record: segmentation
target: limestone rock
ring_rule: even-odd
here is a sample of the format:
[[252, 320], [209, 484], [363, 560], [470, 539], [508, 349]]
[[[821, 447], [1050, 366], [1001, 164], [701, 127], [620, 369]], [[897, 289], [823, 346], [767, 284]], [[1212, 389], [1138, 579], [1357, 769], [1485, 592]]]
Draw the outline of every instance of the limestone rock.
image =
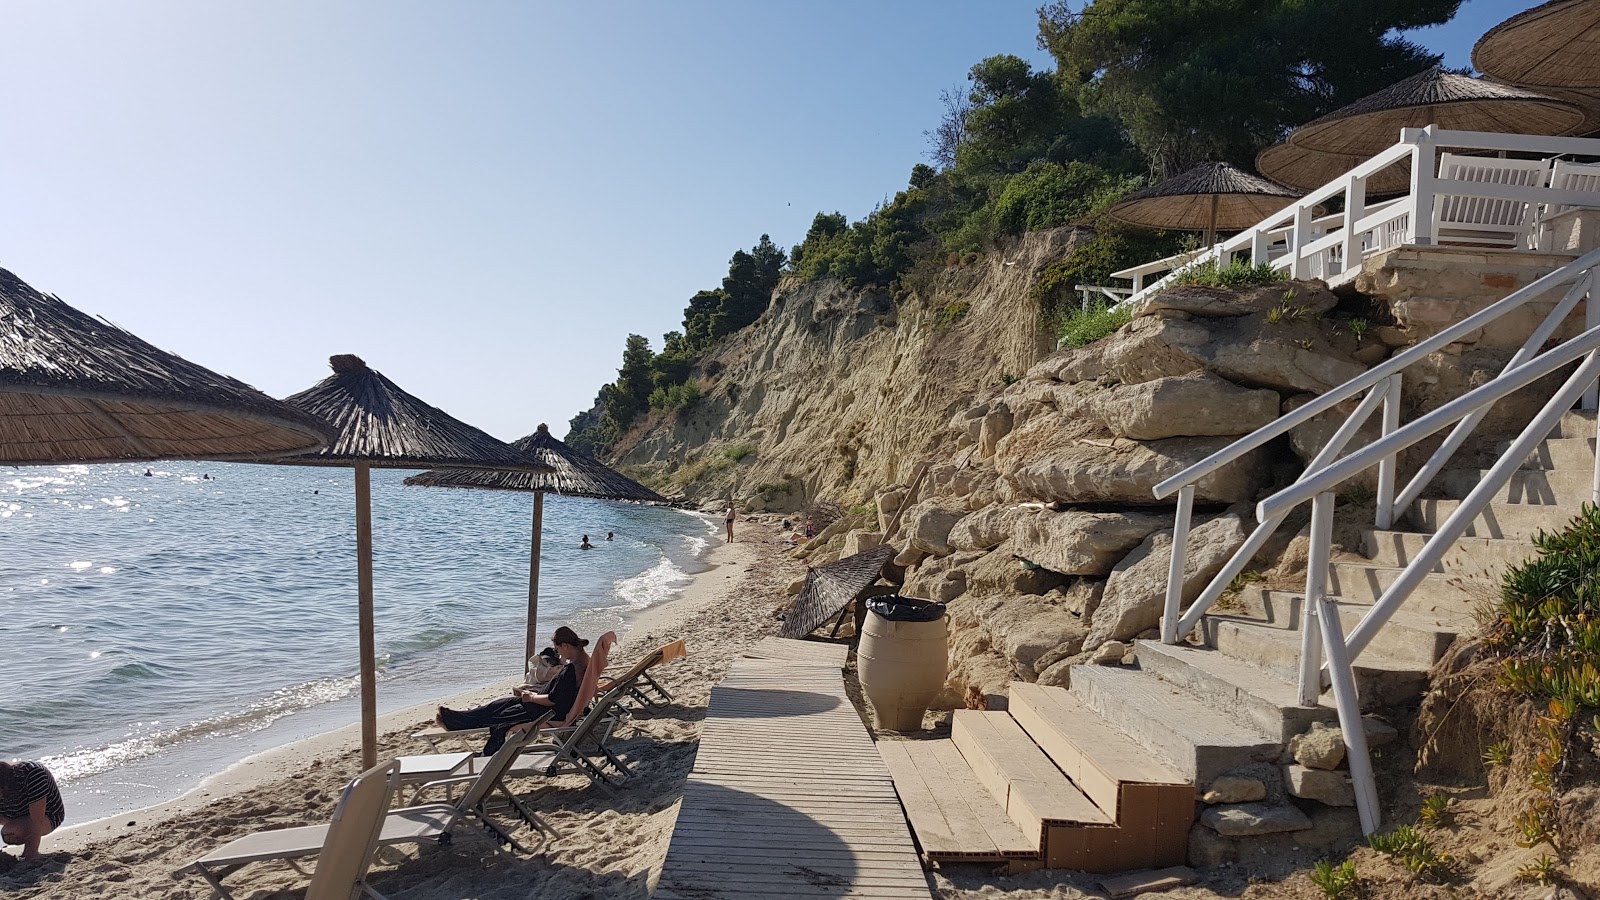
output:
[[1118, 436], [1140, 440], [1153, 440], [1182, 436], [1243, 435], [1270, 423], [1279, 416], [1280, 399], [1276, 391], [1244, 389], [1206, 371], [1181, 376], [1162, 378], [1136, 384], [1119, 385], [1089, 395], [1088, 404], [1093, 414]]
[[989, 636], [991, 646], [1010, 662], [1014, 672], [1024, 680], [1033, 681], [1037, 676], [1039, 669], [1036, 664], [1045, 653], [1070, 648], [1062, 657], [1078, 652], [1082, 645], [1085, 627], [1079, 619], [1060, 606], [1055, 595], [1005, 595], [977, 600], [973, 607], [976, 617]]
[[1157, 378], [1181, 375], [1205, 369], [1203, 349], [1211, 337], [1205, 326], [1181, 320], [1141, 316], [1109, 336], [1086, 346], [1065, 352], [1050, 370], [1055, 380], [1064, 382], [1097, 381], [1108, 376], [1121, 383], [1136, 383]]
[[790, 595], [797, 595], [803, 590], [806, 578], [802, 576], [796, 579], [787, 586], [786, 593]]
[[1121, 663], [1128, 650], [1128, 645], [1120, 641], [1108, 641], [1098, 646], [1090, 660], [1095, 664], [1104, 665], [1116, 665]]
[[887, 533], [908, 492], [907, 488], [893, 488], [882, 493], [877, 497], [879, 531]]
[[997, 442], [1012, 430], [1013, 418], [1010, 408], [1002, 405], [988, 413], [981, 421], [980, 431], [977, 442], [979, 456], [984, 458], [993, 457]]
[[1337, 306], [1337, 298], [1320, 280], [1261, 285], [1241, 290], [1190, 285], [1173, 286], [1144, 301], [1134, 313], [1136, 317], [1149, 316], [1164, 310], [1178, 311], [1201, 318], [1229, 318], [1267, 312], [1279, 306], [1287, 292], [1294, 291], [1294, 303], [1311, 315], [1319, 315]]
[[928, 554], [914, 547], [908, 545], [891, 561], [894, 566], [905, 568], [917, 566]]
[[1070, 577], [1035, 565], [1026, 564], [1014, 556], [1009, 541], [966, 566], [968, 590], [979, 596], [1002, 594], [1045, 594], [1064, 584]]
[[948, 555], [954, 550], [947, 541], [952, 527], [967, 513], [963, 507], [951, 505], [949, 501], [938, 499], [930, 499], [910, 507], [905, 514], [904, 523], [906, 536], [911, 547], [938, 556]]
[[996, 504], [984, 508], [963, 517], [950, 529], [947, 540], [949, 545], [958, 550], [989, 550], [998, 546], [1010, 537], [1015, 527], [1016, 521], [1022, 511], [1018, 506]]
[[962, 565], [973, 560], [973, 554], [930, 558], [908, 572], [901, 591], [904, 595], [948, 604], [967, 591], [967, 574]]
[[1197, 823], [1191, 827], [1188, 840], [1188, 863], [1197, 868], [1206, 868], [1232, 864], [1238, 860], [1238, 853], [1234, 842], [1209, 828]]
[[1062, 512], [1039, 510], [1032, 515], [1020, 517], [1012, 543], [1013, 553], [1054, 572], [1072, 575], [1105, 575], [1117, 562], [1146, 537], [1169, 523], [1167, 516], [1127, 512], [1093, 512], [1073, 510]]
[[1065, 606], [1073, 613], [1086, 621], [1091, 617], [1103, 599], [1105, 584], [1104, 580], [1082, 577], [1073, 580], [1071, 584], [1064, 587], [1062, 591]]
[[1223, 775], [1215, 779], [1200, 798], [1207, 804], [1233, 804], [1258, 801], [1266, 799], [1266, 786], [1258, 779], [1234, 775]]
[[[1309, 463], [1328, 443], [1338, 429], [1359, 404], [1363, 397], [1359, 397], [1337, 404], [1332, 408], [1293, 428], [1289, 432], [1290, 446], [1295, 455], [1303, 463]], [[1381, 436], [1381, 409], [1369, 417], [1346, 446], [1346, 452], [1366, 445]], [[1316, 395], [1307, 393], [1288, 398], [1283, 405], [1284, 415], [1294, 411], [1314, 399]], [[1373, 467], [1352, 478], [1351, 483], [1362, 484], [1374, 490], [1377, 484], [1377, 468]]]
[[1384, 746], [1393, 742], [1398, 738], [1398, 731], [1391, 725], [1373, 716], [1364, 716], [1363, 721], [1365, 734], [1369, 748]]
[[[1113, 569], [1107, 581], [1103, 598], [1092, 618], [1086, 646], [1096, 647], [1107, 641], [1123, 641], [1159, 624], [1164, 607], [1172, 540], [1170, 532], [1159, 531], [1150, 535]], [[1238, 515], [1230, 512], [1191, 529], [1186, 549], [1183, 582], [1183, 606], [1193, 601], [1245, 540], [1245, 532]]]
[[[1069, 420], [1058, 414], [1036, 416], [1002, 440], [995, 458], [997, 470], [1021, 495], [1041, 501], [1076, 503], [1118, 503], [1144, 505], [1172, 502], [1171, 498], [1157, 502], [1152, 493], [1153, 486], [1233, 442], [1230, 437], [1178, 437], [1146, 442], [1114, 438], [1088, 418]], [[1196, 499], [1203, 503], [1251, 502], [1267, 483], [1267, 452], [1259, 447], [1196, 482]]]
[[883, 541], [883, 533], [857, 530], [846, 533], [841, 553], [841, 558], [847, 557], [879, 547]]
[[1204, 351], [1207, 368], [1236, 383], [1282, 391], [1322, 393], [1364, 372], [1367, 368], [1335, 347], [1318, 323], [1302, 320], [1273, 324], [1263, 316], [1251, 316], [1241, 319], [1211, 322], [1210, 341]]
[[1317, 801], [1329, 806], [1354, 806], [1356, 801], [1353, 787], [1345, 773], [1325, 769], [1309, 768], [1303, 765], [1288, 765], [1283, 768], [1288, 791], [1293, 796]]
[[1326, 770], [1333, 770], [1344, 760], [1346, 749], [1341, 730], [1322, 723], [1314, 723], [1310, 731], [1290, 739], [1289, 751], [1295, 762], [1307, 767]]
[[1388, 358], [1390, 351], [1388, 347], [1381, 343], [1373, 342], [1361, 346], [1350, 354], [1351, 358], [1365, 366], [1370, 367]]
[[1312, 821], [1297, 808], [1289, 804], [1273, 805], [1261, 803], [1244, 803], [1240, 804], [1210, 806], [1201, 813], [1200, 823], [1221, 835], [1231, 837], [1255, 836], [1283, 832], [1302, 831], [1312, 828]]

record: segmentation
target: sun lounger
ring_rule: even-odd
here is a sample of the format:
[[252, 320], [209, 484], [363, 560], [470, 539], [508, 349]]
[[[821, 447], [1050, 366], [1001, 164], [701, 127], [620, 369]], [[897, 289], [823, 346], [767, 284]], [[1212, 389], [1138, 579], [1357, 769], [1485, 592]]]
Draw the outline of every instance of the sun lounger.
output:
[[[375, 846], [430, 843], [449, 844], [458, 825], [472, 819], [495, 843], [497, 852], [502, 843], [525, 853], [529, 852], [506, 829], [487, 815], [483, 806], [497, 788], [509, 801], [514, 815], [536, 828], [544, 828], [537, 816], [504, 787], [503, 780], [509, 767], [533, 738], [534, 728], [515, 729], [502, 748], [487, 760], [455, 804], [435, 803], [385, 811], [403, 764], [393, 760], [364, 774], [362, 778], [383, 772], [386, 791], [376, 817], [382, 826], [377, 832]], [[224, 845], [174, 873], [174, 879], [197, 874], [210, 883], [219, 898], [233, 900], [222, 879], [251, 863], [272, 860], [284, 860], [301, 872], [298, 860], [319, 855], [332, 843], [331, 831], [341, 822], [338, 810], [330, 825], [301, 826], [253, 833]], [[318, 875], [326, 863], [318, 864]], [[457, 779], [444, 779], [441, 783], [453, 782]], [[377, 896], [369, 887], [366, 892]]]
[[602, 685], [602, 689], [609, 689], [618, 684], [632, 680], [636, 682], [627, 691], [628, 696], [647, 706], [655, 706], [672, 702], [672, 695], [651, 676], [650, 669], [687, 657], [686, 641], [678, 640], [655, 650], [643, 658], [625, 674], [609, 683]]
[[[1434, 234], [1439, 243], [1486, 245], [1515, 249], [1524, 248], [1529, 240], [1534, 203], [1520, 200], [1445, 194], [1438, 197], [1434, 207]], [[1439, 178], [1478, 183], [1538, 188], [1546, 186], [1551, 167], [1543, 160], [1513, 160], [1459, 155], [1446, 152], [1440, 155]]]

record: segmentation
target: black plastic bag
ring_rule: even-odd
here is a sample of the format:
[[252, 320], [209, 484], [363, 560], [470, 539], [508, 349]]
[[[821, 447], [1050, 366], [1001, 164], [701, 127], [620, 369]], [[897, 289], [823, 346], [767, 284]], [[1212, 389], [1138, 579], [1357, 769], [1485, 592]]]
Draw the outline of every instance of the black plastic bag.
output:
[[891, 621], [912, 622], [932, 622], [940, 620], [946, 614], [946, 604], [916, 598], [904, 597], [896, 594], [876, 597], [869, 600], [867, 604], [869, 610]]

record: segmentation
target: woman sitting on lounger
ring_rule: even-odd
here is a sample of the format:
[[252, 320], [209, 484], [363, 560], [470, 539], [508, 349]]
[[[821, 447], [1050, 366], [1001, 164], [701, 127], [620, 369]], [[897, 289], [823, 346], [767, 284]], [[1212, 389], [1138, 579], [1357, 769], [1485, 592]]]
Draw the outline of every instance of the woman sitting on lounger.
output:
[[[589, 642], [578, 637], [572, 629], [562, 626], [556, 630], [553, 639], [557, 652], [565, 664], [544, 694], [518, 687], [512, 695], [470, 710], [458, 711], [441, 706], [436, 716], [436, 723], [448, 730], [463, 730], [487, 727], [492, 730], [481, 754], [489, 756], [499, 749], [512, 726], [537, 719], [549, 712], [551, 725], [555, 727], [570, 725], [581, 715], [588, 701], [580, 696], [585, 693], [585, 676], [590, 670], [590, 657], [585, 648]], [[600, 647], [608, 649], [617, 640], [614, 632], [608, 632], [600, 638]], [[604, 656], [597, 652], [595, 678], [605, 665]]]

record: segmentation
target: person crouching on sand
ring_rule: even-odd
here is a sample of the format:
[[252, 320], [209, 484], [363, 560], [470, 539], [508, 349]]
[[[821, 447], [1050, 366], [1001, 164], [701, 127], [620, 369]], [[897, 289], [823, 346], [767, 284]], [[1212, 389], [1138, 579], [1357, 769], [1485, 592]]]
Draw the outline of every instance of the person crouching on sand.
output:
[[[570, 627], [562, 626], [555, 631], [553, 643], [564, 665], [545, 693], [538, 693], [519, 686], [510, 697], [498, 699], [474, 709], [459, 711], [439, 706], [435, 723], [448, 730], [464, 730], [487, 727], [492, 729], [481, 755], [489, 756], [498, 750], [513, 726], [536, 720], [547, 713], [551, 714], [550, 727], [563, 727], [571, 724], [581, 716], [588, 699], [583, 696], [591, 660], [585, 648], [590, 641], [579, 638]], [[615, 632], [608, 632], [600, 638], [600, 646], [608, 650], [617, 640]], [[597, 661], [603, 667], [603, 658]]]
[[23, 847], [21, 859], [26, 861], [38, 858], [41, 839], [59, 827], [65, 816], [63, 799], [54, 778], [47, 768], [36, 762], [13, 760], [9, 762], [0, 761], [0, 838], [5, 844]]

